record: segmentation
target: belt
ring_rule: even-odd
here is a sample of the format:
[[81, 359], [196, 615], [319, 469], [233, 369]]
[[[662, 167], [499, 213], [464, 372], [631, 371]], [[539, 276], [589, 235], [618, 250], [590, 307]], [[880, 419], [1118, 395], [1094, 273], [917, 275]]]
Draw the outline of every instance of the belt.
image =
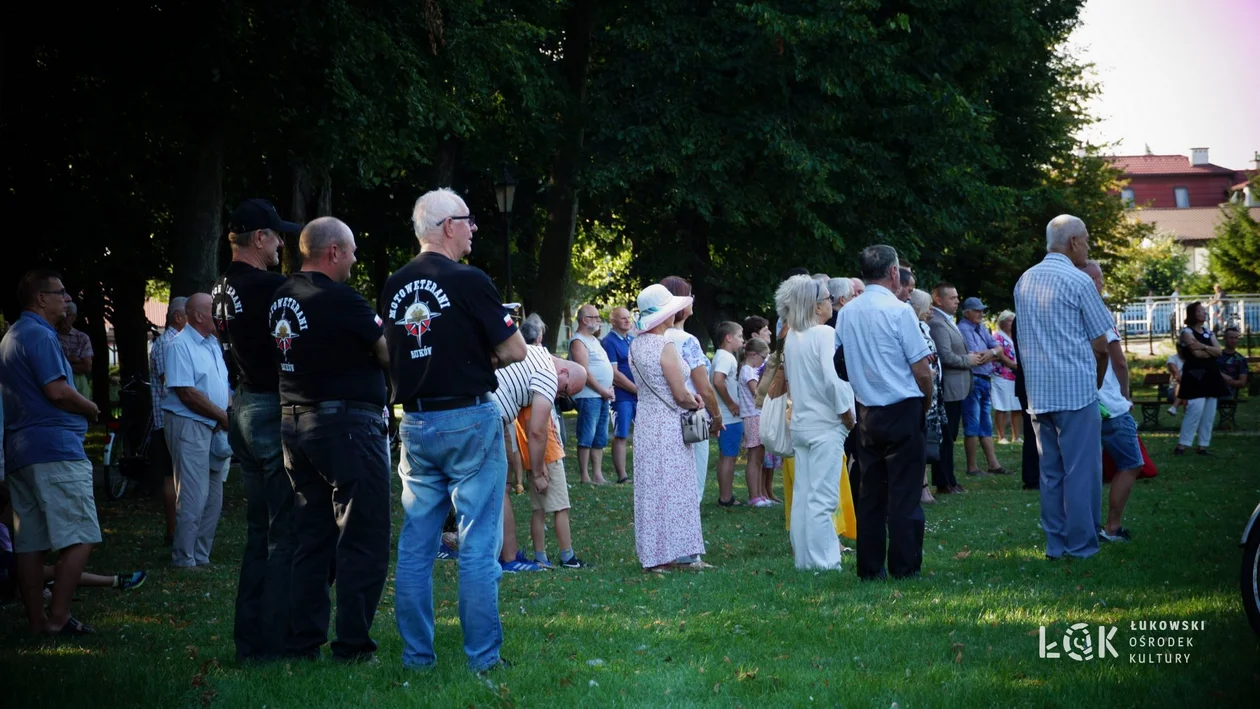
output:
[[470, 407], [491, 402], [491, 396], [488, 392], [476, 396], [431, 398], [419, 399], [403, 404], [404, 411], [408, 413], [433, 412], [451, 410]]
[[358, 410], [369, 411], [381, 415], [385, 407], [381, 405], [349, 400], [334, 400], [321, 402], [314, 405], [285, 405], [281, 406], [282, 414], [293, 416], [311, 413], [333, 413], [348, 410]]

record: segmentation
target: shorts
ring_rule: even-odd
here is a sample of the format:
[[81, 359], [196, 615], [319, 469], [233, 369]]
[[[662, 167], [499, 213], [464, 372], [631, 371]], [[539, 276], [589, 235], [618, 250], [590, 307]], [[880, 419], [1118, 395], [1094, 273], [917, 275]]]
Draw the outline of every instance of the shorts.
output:
[[7, 473], [15, 519], [14, 540], [14, 553], [57, 551], [76, 544], [95, 544], [101, 541], [93, 490], [93, 465], [88, 459], [33, 464]]
[[1019, 411], [1020, 407], [1015, 392], [1014, 381], [994, 376], [991, 381], [991, 404], [994, 411], [1004, 412]]
[[1102, 420], [1101, 433], [1103, 447], [1115, 463], [1117, 470], [1121, 471], [1141, 468], [1145, 464], [1138, 439], [1136, 422], [1129, 412]]
[[625, 439], [630, 437], [632, 423], [637, 413], [637, 401], [616, 401], [611, 404], [611, 417], [614, 438]]
[[973, 380], [972, 392], [963, 400], [962, 411], [964, 435], [968, 437], [992, 437], [993, 429], [991, 399], [991, 383], [989, 378], [976, 376]]
[[571, 509], [566, 476], [563, 459], [559, 460], [546, 464], [547, 474], [549, 483], [547, 489], [541, 494], [537, 492], [532, 482], [532, 471], [530, 475], [530, 480], [527, 484], [532, 510], [540, 510], [546, 513], [551, 513]]
[[577, 447], [602, 449], [607, 445], [608, 423], [610, 410], [608, 401], [599, 397], [585, 397], [576, 399], [578, 415], [577, 428]]
[[743, 417], [743, 429], [744, 427], [743, 441], [744, 447], [749, 449], [758, 447], [762, 445], [759, 430], [759, 416]]
[[738, 423], [729, 423], [719, 432], [718, 436], [719, 452], [722, 457], [738, 457], [742, 446], [744, 434], [744, 425], [742, 421]]

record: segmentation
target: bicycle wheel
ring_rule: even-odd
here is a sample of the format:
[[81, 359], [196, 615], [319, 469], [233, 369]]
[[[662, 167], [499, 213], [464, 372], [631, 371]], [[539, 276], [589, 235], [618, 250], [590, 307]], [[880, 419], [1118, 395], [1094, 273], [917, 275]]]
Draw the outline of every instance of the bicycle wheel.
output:
[[124, 497], [130, 486], [130, 480], [123, 474], [121, 462], [125, 456], [124, 443], [125, 437], [115, 421], [110, 423], [110, 443], [107, 447], [107, 454], [103, 466], [103, 478], [102, 482], [103, 490], [108, 498], [112, 500], [118, 500]]

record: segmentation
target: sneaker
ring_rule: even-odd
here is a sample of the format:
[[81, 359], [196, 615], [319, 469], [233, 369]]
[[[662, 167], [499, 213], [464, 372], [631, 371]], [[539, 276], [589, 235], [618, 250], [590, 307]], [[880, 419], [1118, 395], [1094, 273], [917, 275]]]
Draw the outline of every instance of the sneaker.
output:
[[506, 573], [535, 572], [544, 571], [545, 569], [539, 565], [525, 558], [523, 552], [518, 550], [517, 556], [513, 561], [507, 562], [500, 561], [501, 569]]
[[575, 556], [566, 561], [562, 561], [561, 564], [562, 568], [575, 569], [588, 568], [588, 565]]
[[444, 542], [442, 542], [439, 547], [439, 551], [436, 558], [440, 560], [459, 560], [459, 554], [457, 550], [448, 545]]
[[772, 507], [775, 505], [771, 501], [763, 497], [759, 497], [754, 500], [750, 501], [749, 505], [755, 508], [761, 508]]
[[545, 561], [540, 560], [535, 556], [531, 561], [543, 569], [548, 570], [554, 569], [554, 566], [549, 560]]
[[141, 586], [147, 578], [147, 573], [144, 571], [135, 571], [137, 572], [123, 573], [118, 574], [119, 582], [118, 589], [124, 591], [133, 590]]
[[1175, 406], [1171, 406], [1167, 409], [1167, 413], [1172, 416], [1176, 416], [1177, 414], [1177, 409]]
[[1107, 532], [1105, 527], [1099, 529], [1098, 535], [1100, 540], [1108, 542], [1130, 542], [1132, 539], [1129, 531], [1123, 527], [1119, 527], [1115, 533], [1111, 533]]
[[996, 442], [1000, 445], [1009, 445], [1010, 441], [1007, 439], [1003, 437], [1004, 438], [1001, 438]]

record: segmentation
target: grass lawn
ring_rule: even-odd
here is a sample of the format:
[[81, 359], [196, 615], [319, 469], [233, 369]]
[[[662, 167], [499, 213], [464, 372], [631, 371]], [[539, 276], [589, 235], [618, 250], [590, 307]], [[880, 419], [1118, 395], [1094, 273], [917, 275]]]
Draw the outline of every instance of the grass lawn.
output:
[[[1238, 586], [1241, 529], [1259, 499], [1260, 412], [1241, 407], [1240, 433], [1217, 436], [1211, 458], [1171, 456], [1173, 432], [1143, 434], [1161, 474], [1137, 485], [1125, 519], [1136, 542], [1106, 546], [1089, 561], [1045, 561], [1036, 493], [1019, 491], [1018, 450], [999, 446], [999, 458], [1016, 475], [970, 483], [968, 495], [949, 496], [928, 508], [923, 579], [859, 584], [849, 554], [842, 573], [796, 572], [780, 509], [718, 509], [713, 472], [702, 513], [711, 571], [641, 574], [634, 552], [631, 488], [578, 486], [575, 457], [568, 460], [577, 552], [593, 569], [504, 576], [500, 593], [506, 656], [516, 666], [481, 680], [466, 671], [456, 611], [456, 566], [440, 561], [435, 572], [439, 666], [426, 674], [402, 670], [390, 579], [374, 626], [382, 664], [349, 668], [330, 662], [243, 667], [233, 660], [232, 625], [237, 560], [244, 542], [243, 497], [239, 474], [231, 477], [211, 573], [187, 578], [167, 571], [159, 508], [147, 499], [100, 503], [104, 539], [90, 565], [101, 572], [146, 567], [151, 579], [134, 593], [82, 588], [75, 612], [99, 631], [85, 642], [28, 640], [21, 611], [12, 605], [0, 610], [0, 694], [3, 706], [177, 707], [488, 706], [779, 706], [786, 705], [873, 706], [1253, 706], [1260, 686], [1260, 647], [1241, 611]], [[1059, 645], [1069, 625], [1118, 626], [1111, 643], [1120, 657], [1083, 661], [1039, 658], [1039, 626]], [[1139, 637], [1188, 637], [1188, 664], [1157, 665], [1132, 663]], [[1162, 620], [1201, 621], [1200, 630], [1139, 632], [1130, 623]], [[519, 521], [528, 517], [528, 498], [513, 496]]]

